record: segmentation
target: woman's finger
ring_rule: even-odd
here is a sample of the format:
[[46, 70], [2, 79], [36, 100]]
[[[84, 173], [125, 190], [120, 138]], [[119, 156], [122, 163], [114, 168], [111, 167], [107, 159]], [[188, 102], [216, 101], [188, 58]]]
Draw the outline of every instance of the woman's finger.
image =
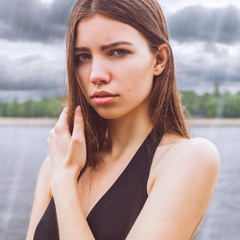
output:
[[81, 142], [84, 141], [84, 124], [81, 108], [79, 105], [75, 110], [74, 123], [72, 138], [75, 142], [77, 140]]
[[61, 127], [64, 126], [64, 128], [68, 129], [68, 107], [65, 107], [60, 115], [58, 120], [56, 124], [56, 127], [59, 126]]

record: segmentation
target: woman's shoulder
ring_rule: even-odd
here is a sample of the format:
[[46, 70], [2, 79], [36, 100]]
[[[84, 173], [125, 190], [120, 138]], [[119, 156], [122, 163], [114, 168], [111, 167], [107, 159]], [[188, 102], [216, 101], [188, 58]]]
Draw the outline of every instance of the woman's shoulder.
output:
[[153, 160], [152, 172], [152, 176], [154, 179], [160, 175], [177, 171], [183, 174], [189, 174], [190, 171], [193, 177], [197, 173], [201, 171], [205, 174], [212, 174], [212, 177], [215, 179], [218, 175], [220, 167], [220, 159], [218, 151], [215, 145], [210, 141], [204, 138], [194, 138], [188, 139], [174, 135], [169, 134], [165, 135], [156, 150]]
[[202, 162], [206, 161], [209, 162], [209, 161], [218, 163], [219, 161], [219, 155], [218, 151], [216, 147], [212, 142], [207, 139], [198, 137], [197, 138], [193, 138], [187, 139], [183, 137], [178, 136], [171, 134], [166, 134], [163, 138], [158, 147], [155, 154], [158, 159], [159, 152], [162, 155], [164, 152], [165, 157], [171, 157], [172, 161], [174, 161], [174, 159], [182, 159], [182, 161], [198, 161]]
[[219, 164], [219, 153], [215, 145], [210, 141], [204, 138], [203, 138], [197, 137], [199, 138], [184, 139], [180, 140], [170, 149], [169, 153], [174, 159], [181, 158], [182, 162], [183, 161], [189, 162], [188, 161], [194, 162], [197, 164], [208, 164], [206, 165], [213, 164]]

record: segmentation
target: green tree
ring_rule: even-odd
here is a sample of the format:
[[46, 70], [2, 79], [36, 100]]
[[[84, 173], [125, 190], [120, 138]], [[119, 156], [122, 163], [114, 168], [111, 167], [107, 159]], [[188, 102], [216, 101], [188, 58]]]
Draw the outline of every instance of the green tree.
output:
[[195, 115], [198, 109], [198, 98], [197, 94], [193, 91], [181, 91], [181, 97], [182, 103], [187, 110], [192, 116]]
[[212, 118], [215, 117], [217, 112], [218, 98], [217, 98], [214, 96], [213, 96], [207, 100], [204, 105], [204, 110], [206, 114], [206, 117]]

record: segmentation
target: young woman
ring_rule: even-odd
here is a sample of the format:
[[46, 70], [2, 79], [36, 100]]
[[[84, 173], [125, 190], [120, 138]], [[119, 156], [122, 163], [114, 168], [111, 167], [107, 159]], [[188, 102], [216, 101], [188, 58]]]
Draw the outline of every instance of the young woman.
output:
[[215, 187], [219, 170], [219, 155], [214, 145], [208, 141], [200, 138], [190, 139], [187, 131], [175, 81], [173, 56], [170, 45], [164, 16], [156, 0], [78, 0], [69, 19], [67, 38], [67, 64], [69, 87], [68, 106], [63, 110], [57, 123], [50, 132], [47, 142], [49, 155], [45, 160], [40, 171], [27, 239], [42, 240], [54, 239], [69, 240], [79, 239], [116, 240], [147, 240], [186, 240], [193, 239], [208, 206]]

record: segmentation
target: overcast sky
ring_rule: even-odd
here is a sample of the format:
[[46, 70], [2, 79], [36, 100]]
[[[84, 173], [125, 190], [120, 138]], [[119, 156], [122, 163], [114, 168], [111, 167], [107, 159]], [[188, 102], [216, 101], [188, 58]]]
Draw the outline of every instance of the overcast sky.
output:
[[[64, 40], [67, 20], [75, 0], [0, 0], [0, 101], [11, 101], [16, 99], [21, 102], [31, 99], [38, 100], [44, 97], [53, 97], [63, 94], [66, 83], [65, 70], [65, 51]], [[220, 91], [229, 91], [234, 93], [240, 90], [240, 0], [173, 0], [163, 1], [159, 0], [166, 17], [175, 59], [177, 80], [179, 89], [191, 89], [199, 93], [213, 90], [214, 83], [219, 83]]]

